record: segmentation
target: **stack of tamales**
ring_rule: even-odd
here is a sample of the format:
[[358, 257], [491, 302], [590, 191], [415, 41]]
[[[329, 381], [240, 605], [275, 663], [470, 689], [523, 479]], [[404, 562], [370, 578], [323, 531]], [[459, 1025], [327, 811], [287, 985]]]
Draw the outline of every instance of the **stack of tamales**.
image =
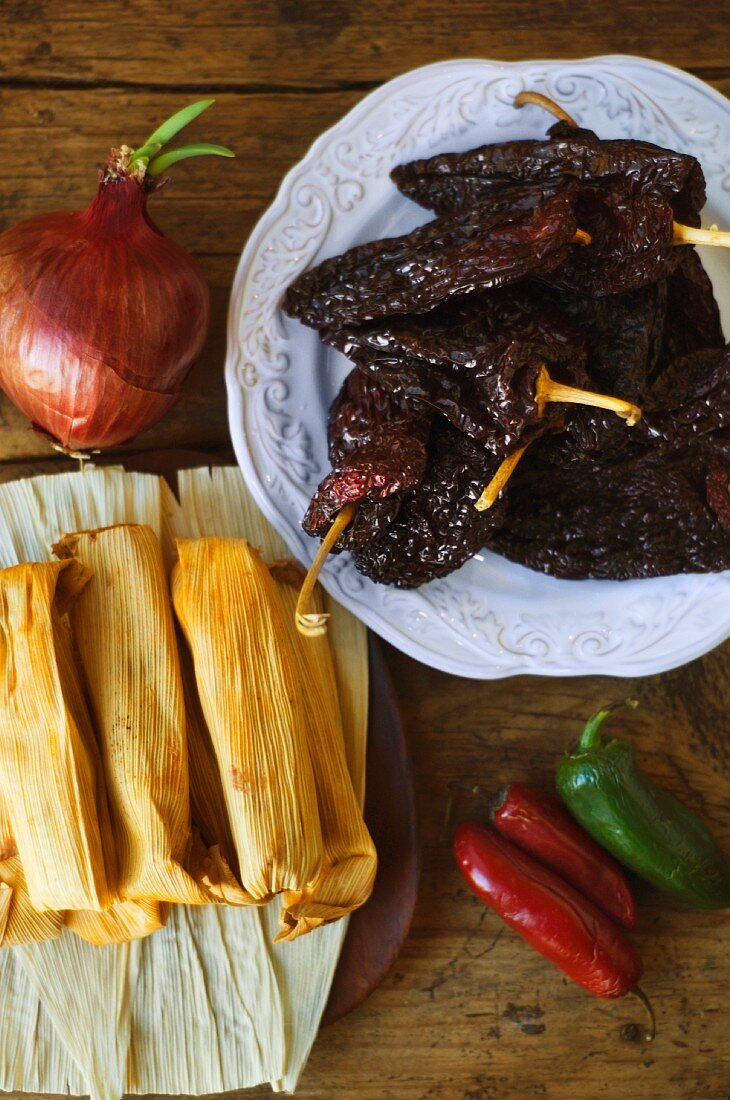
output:
[[123, 1092], [216, 1093], [269, 1080], [275, 1088], [293, 1086], [314, 1038], [346, 924], [341, 918], [367, 899], [377, 859], [362, 817], [366, 680], [363, 630], [333, 604], [330, 638], [304, 639], [294, 628], [293, 605], [301, 578], [297, 567], [281, 563], [283, 547], [252, 506], [237, 470], [191, 471], [181, 476], [179, 506], [160, 479], [111, 469], [1, 485], [0, 491], [0, 716], [0, 938], [14, 951], [0, 952], [5, 1019], [0, 1028], [0, 1088], [116, 1096]]

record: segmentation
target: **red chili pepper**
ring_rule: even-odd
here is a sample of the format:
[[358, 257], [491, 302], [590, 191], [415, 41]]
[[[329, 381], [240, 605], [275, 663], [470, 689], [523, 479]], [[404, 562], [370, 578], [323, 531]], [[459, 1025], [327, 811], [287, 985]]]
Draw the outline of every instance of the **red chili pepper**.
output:
[[607, 998], [620, 997], [633, 990], [641, 976], [643, 968], [641, 958], [633, 945], [606, 915], [568, 883], [495, 832], [472, 822], [462, 822], [454, 833], [454, 849], [457, 863], [472, 890], [533, 947], [559, 967], [572, 979], [594, 994]]
[[628, 881], [616, 862], [577, 823], [556, 798], [519, 783], [511, 783], [498, 798], [498, 806], [492, 815], [494, 826], [499, 832], [569, 882], [609, 916], [628, 928], [636, 927], [635, 904]]

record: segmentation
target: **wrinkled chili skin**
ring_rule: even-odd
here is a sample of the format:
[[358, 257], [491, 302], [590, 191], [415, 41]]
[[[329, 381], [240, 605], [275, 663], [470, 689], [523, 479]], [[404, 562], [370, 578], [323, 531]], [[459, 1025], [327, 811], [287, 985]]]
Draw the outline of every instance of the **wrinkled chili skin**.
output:
[[[666, 282], [660, 282], [618, 297], [584, 298], [565, 292], [555, 292], [558, 303], [578, 330], [587, 352], [587, 388], [617, 396], [644, 407], [650, 389], [650, 378], [660, 360], [666, 313]], [[629, 452], [644, 428], [643, 422], [631, 428], [613, 414], [594, 408], [575, 406], [565, 413], [564, 431], [543, 439], [541, 450], [544, 460], [559, 466], [577, 466], [598, 461], [615, 462]]]
[[443, 301], [511, 283], [530, 275], [545, 274], [564, 261], [573, 247], [576, 225], [569, 195], [563, 194], [544, 200], [535, 210], [499, 217], [481, 207], [434, 220], [404, 236], [358, 246], [303, 273], [287, 290], [282, 307], [288, 314], [316, 328], [357, 324], [393, 315], [427, 312]]
[[465, 153], [442, 154], [396, 167], [390, 176], [402, 193], [419, 204], [442, 213], [455, 211], [489, 199], [501, 186], [519, 184], [547, 185], [552, 188], [577, 180], [588, 181], [614, 176], [627, 178], [643, 189], [667, 199], [672, 206], [677, 221], [694, 226], [700, 225], [699, 213], [705, 202], [705, 181], [699, 162], [693, 157], [644, 142], [624, 139], [601, 139], [592, 131], [558, 121], [548, 132], [547, 140], [519, 140], [483, 146]]
[[616, 862], [573, 818], [557, 798], [523, 784], [511, 783], [496, 800], [492, 813], [493, 826], [499, 833], [567, 881], [611, 918], [628, 929], [636, 926], [636, 907], [628, 880]]
[[710, 434], [722, 432], [730, 427], [730, 346], [719, 348], [709, 348], [684, 356], [665, 369], [655, 380], [647, 395], [643, 422], [636, 441], [651, 444], [655, 452], [665, 452], [692, 445]]
[[472, 822], [463, 822], [457, 827], [454, 837], [454, 851], [457, 864], [473, 892], [534, 948], [556, 965], [573, 980], [595, 995], [606, 998], [615, 998], [627, 994], [640, 980], [643, 970], [642, 962], [635, 948], [608, 916], [563, 879], [496, 833]]
[[386, 530], [353, 555], [358, 570], [375, 581], [405, 588], [415, 587], [451, 573], [481, 549], [504, 518], [506, 502], [502, 498], [489, 510], [480, 512], [474, 506], [484, 488], [495, 472], [498, 462], [494, 456], [474, 444], [444, 421], [436, 419], [429, 444], [429, 458], [422, 482], [414, 492], [404, 498], [397, 516]]
[[725, 343], [720, 317], [719, 307], [715, 299], [712, 284], [695, 249], [689, 245], [676, 248], [679, 258], [678, 265], [667, 281], [667, 301], [666, 320], [660, 358], [661, 365], [669, 364], [688, 354], [708, 348], [723, 347]]
[[359, 502], [354, 518], [335, 545], [335, 550], [354, 549], [364, 545], [387, 527], [396, 516], [403, 496], [418, 485], [425, 470], [431, 417], [427, 410], [406, 402], [355, 370], [346, 379], [331, 409], [329, 427], [329, 454], [334, 467], [317, 488], [303, 521], [303, 527], [310, 534], [322, 537], [327, 533], [336, 515], [345, 504]]
[[[503, 457], [539, 436], [561, 419], [563, 406], [547, 405], [545, 415], [541, 416], [536, 397], [538, 378], [544, 366], [544, 359], [533, 346], [512, 341], [504, 345], [484, 345], [468, 366], [434, 367], [415, 357], [363, 359], [363, 369], [370, 372], [384, 385], [393, 391], [423, 402], [446, 417], [454, 427], [499, 457]], [[561, 381], [576, 384], [564, 371], [557, 371]]]
[[424, 403], [443, 415], [459, 430], [501, 458], [561, 422], [567, 406], [549, 403], [541, 417], [536, 400], [537, 377], [547, 363], [551, 377], [569, 385], [584, 387], [587, 383], [585, 347], [580, 332], [533, 283], [532, 292], [519, 288], [507, 288], [441, 307], [419, 317], [393, 318], [371, 324], [323, 331], [321, 336], [392, 392]]
[[671, 205], [652, 193], [645, 192], [623, 180], [607, 178], [599, 184], [583, 186], [573, 200], [577, 224], [591, 236], [591, 244], [584, 247], [573, 249], [566, 262], [548, 276], [551, 283], [588, 297], [623, 294], [666, 278], [673, 272], [679, 263], [681, 249], [673, 245], [674, 214]]
[[723, 465], [716, 459], [711, 464], [706, 479], [706, 491], [708, 503], [714, 512], [720, 524], [726, 532], [730, 535], [730, 466]]
[[631, 744], [622, 738], [606, 738], [601, 728], [612, 710], [599, 710], [587, 723], [576, 748], [563, 756], [556, 778], [558, 792], [571, 813], [593, 837], [626, 866], [657, 888], [670, 894], [694, 908], [730, 908], [730, 860], [702, 820], [687, 806], [651, 781], [638, 767]]
[[696, 572], [718, 572], [730, 567], [730, 542], [707, 498], [708, 457], [690, 446], [673, 453], [640, 449], [637, 455], [606, 466], [586, 463], [573, 470], [541, 465], [539, 457], [527, 453], [509, 487], [509, 516], [505, 527], [493, 535], [489, 547], [509, 559], [555, 577], [570, 579], [590, 578], [620, 580]]

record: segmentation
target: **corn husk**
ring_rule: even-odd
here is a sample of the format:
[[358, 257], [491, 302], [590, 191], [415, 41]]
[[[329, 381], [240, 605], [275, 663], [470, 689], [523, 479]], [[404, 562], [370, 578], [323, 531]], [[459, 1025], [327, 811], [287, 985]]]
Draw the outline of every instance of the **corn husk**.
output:
[[[317, 878], [299, 891], [286, 891], [282, 899], [281, 928], [276, 937], [277, 941], [291, 940], [328, 922], [339, 919], [363, 904], [371, 894], [377, 867], [376, 849], [366, 827], [347, 767], [336, 677], [327, 635], [303, 636], [295, 626], [295, 610], [304, 572], [292, 562], [273, 564], [270, 569], [284, 613], [284, 619], [304, 696], [304, 716], [308, 750], [315, 780], [323, 843], [323, 865]], [[316, 588], [310, 604], [314, 612], [323, 613], [325, 609], [322, 589]]]
[[79, 560], [92, 576], [69, 613], [91, 699], [103, 757], [109, 805], [117, 852], [120, 896], [125, 900], [206, 903], [211, 899], [184, 868], [192, 841], [189, 808], [186, 721], [180, 670], [160, 544], [152, 529], [142, 525], [120, 525], [65, 536], [54, 548], [59, 557]]
[[[0, 1089], [80, 1095], [86, 1092], [112, 1100], [122, 1092], [142, 1094], [218, 1094], [270, 1081], [275, 1089], [293, 1090], [316, 1035], [347, 926], [347, 917], [287, 944], [270, 943], [278, 928], [280, 899], [265, 906], [242, 908], [173, 906], [165, 928], [143, 940], [119, 947], [93, 948], [65, 930], [58, 939], [0, 954], [0, 987], [4, 991], [0, 1019]], [[49, 546], [66, 532], [124, 522], [148, 523], [163, 540], [163, 553], [172, 556], [171, 530], [180, 538], [213, 534], [247, 538], [270, 562], [287, 554], [283, 541], [261, 517], [237, 469], [183, 471], [179, 477], [182, 509], [159, 477], [87, 468], [85, 472], [41, 477], [0, 485], [0, 565], [50, 557]], [[328, 599], [329, 629], [342, 705], [346, 753], [356, 791], [361, 792], [364, 774], [367, 691], [366, 633], [362, 625]]]
[[299, 890], [318, 874], [322, 857], [322, 843], [315, 782], [307, 750], [305, 705], [296, 678], [295, 656], [287, 640], [287, 631], [273, 580], [259, 555], [243, 540], [211, 538], [178, 541], [179, 560], [172, 575], [173, 604], [190, 649], [202, 711], [211, 736], [236, 851], [241, 885], [254, 902], [264, 903], [284, 890]]
[[39, 910], [107, 909], [114, 896], [107, 879], [97, 801], [100, 763], [70, 639], [60, 615], [88, 582], [89, 574], [75, 562], [27, 563], [0, 571], [0, 780], [33, 907]]
[[216, 902], [229, 905], [264, 904], [253, 897], [240, 885], [240, 871], [224, 793], [214, 747], [202, 710], [195, 681], [194, 668], [184, 638], [180, 635], [179, 644], [187, 724], [191, 811], [193, 824], [193, 841], [188, 866], [196, 881], [202, 884]]
[[[290, 943], [271, 943], [279, 932], [280, 901], [275, 899], [259, 912], [277, 981], [283, 1016], [284, 1038], [284, 1062], [281, 1076], [269, 1078], [275, 1091], [293, 1091], [309, 1055], [327, 999], [348, 924], [348, 917], [320, 928], [311, 936], [302, 936]], [[288, 557], [288, 548], [279, 534], [264, 519], [237, 468], [220, 468], [180, 471], [179, 478], [180, 512], [169, 513], [175, 535], [200, 537], [211, 533], [232, 538], [245, 537], [269, 563]], [[367, 632], [361, 623], [326, 595], [325, 604], [330, 617], [328, 630], [340, 694], [346, 754], [355, 790], [364, 798], [366, 739], [368, 716], [368, 677]]]
[[143, 938], [163, 928], [169, 914], [169, 905], [155, 900], [149, 901], [123, 901], [116, 903], [104, 912], [82, 911], [67, 911], [65, 915], [65, 925], [68, 930], [94, 946], [101, 946], [124, 943]]

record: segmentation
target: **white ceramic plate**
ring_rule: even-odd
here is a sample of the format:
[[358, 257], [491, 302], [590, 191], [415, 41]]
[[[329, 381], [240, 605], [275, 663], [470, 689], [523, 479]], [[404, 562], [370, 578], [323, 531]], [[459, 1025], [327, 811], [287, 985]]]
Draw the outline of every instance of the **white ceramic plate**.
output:
[[[284, 180], [276, 200], [260, 220], [243, 253], [232, 294], [226, 372], [231, 433], [239, 463], [257, 502], [301, 562], [309, 563], [317, 545], [299, 526], [311, 493], [327, 469], [326, 419], [329, 406], [350, 366], [345, 358], [321, 345], [315, 332], [284, 316], [278, 307], [284, 290], [302, 270], [357, 243], [408, 231], [431, 216], [401, 196], [388, 178], [392, 166], [405, 160], [512, 138], [543, 137], [552, 119], [536, 107], [515, 111], [511, 102], [521, 88], [539, 89], [563, 104], [578, 121], [604, 136], [641, 138], [698, 156], [707, 177], [708, 199], [704, 222], [730, 226], [730, 101], [686, 73], [648, 60], [617, 56], [570, 62], [501, 63], [468, 59], [436, 64], [407, 73], [374, 91], [320, 138]], [[677, 666], [702, 654], [730, 635], [730, 572], [621, 582], [555, 580], [484, 551], [451, 576], [410, 592], [376, 585], [360, 575], [346, 553], [329, 560], [322, 577], [327, 590], [389, 642], [426, 664], [458, 675], [488, 679], [523, 673], [555, 675], [645, 675]], [[730, 254], [720, 249], [702, 250], [730, 331]]]

